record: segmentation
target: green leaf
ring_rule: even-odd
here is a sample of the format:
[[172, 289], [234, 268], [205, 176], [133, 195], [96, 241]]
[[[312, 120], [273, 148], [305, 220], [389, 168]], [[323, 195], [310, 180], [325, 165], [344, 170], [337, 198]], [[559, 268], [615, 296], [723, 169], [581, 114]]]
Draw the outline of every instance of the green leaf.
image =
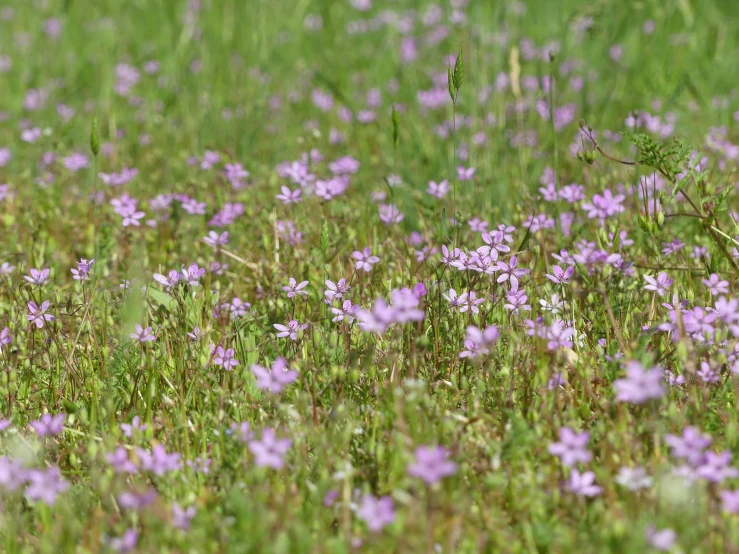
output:
[[148, 286], [147, 291], [148, 296], [156, 302], [168, 310], [172, 310], [176, 304], [176, 300], [169, 294], [154, 288]]

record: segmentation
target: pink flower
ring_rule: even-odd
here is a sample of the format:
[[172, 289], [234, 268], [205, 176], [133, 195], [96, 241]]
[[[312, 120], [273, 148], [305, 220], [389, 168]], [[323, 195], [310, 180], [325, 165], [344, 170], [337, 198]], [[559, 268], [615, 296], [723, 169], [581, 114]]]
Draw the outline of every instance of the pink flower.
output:
[[55, 320], [55, 317], [50, 314], [45, 313], [48, 309], [51, 303], [47, 300], [42, 303], [40, 307], [33, 301], [27, 303], [29, 314], [26, 318], [40, 329], [44, 326], [45, 322]]
[[276, 359], [271, 368], [267, 368], [258, 364], [251, 365], [251, 370], [257, 378], [257, 387], [261, 390], [265, 390], [275, 394], [281, 393], [285, 387], [295, 381], [298, 377], [298, 371], [290, 370], [285, 359], [281, 357]]
[[278, 333], [276, 334], [277, 338], [289, 338], [294, 341], [296, 341], [298, 337], [298, 332], [307, 328], [309, 326], [306, 324], [301, 324], [296, 320], [291, 320], [286, 326], [281, 324], [273, 324], [273, 327], [278, 330]]
[[308, 281], [304, 281], [297, 283], [296, 279], [290, 277], [288, 286], [282, 286], [282, 290], [287, 291], [287, 297], [292, 298], [298, 295], [308, 296], [308, 291], [302, 290], [309, 284]]
[[284, 456], [290, 448], [292, 444], [292, 440], [288, 438], [277, 438], [276, 432], [271, 428], [265, 428], [262, 433], [261, 439], [249, 441], [248, 446], [255, 458], [255, 464], [259, 467], [269, 467], [275, 469], [281, 469], [284, 465]]
[[380, 258], [371, 254], [370, 247], [365, 247], [363, 251], [354, 251], [352, 255], [356, 260], [358, 260], [354, 267], [358, 270], [363, 270], [367, 272], [371, 271], [373, 265], [379, 262]]

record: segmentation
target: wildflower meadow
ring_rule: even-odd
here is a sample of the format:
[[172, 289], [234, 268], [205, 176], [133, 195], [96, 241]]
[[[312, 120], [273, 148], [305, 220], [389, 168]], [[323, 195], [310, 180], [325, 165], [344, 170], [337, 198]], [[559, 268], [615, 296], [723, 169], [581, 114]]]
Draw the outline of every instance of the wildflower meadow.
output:
[[6, 553], [446, 553], [739, 553], [739, 80], [739, 6], [722, 0], [0, 0], [0, 551]]

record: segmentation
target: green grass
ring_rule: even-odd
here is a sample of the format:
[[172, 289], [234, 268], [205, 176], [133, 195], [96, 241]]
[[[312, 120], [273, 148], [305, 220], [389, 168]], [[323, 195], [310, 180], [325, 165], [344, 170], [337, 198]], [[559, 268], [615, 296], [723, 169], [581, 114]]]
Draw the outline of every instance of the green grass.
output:
[[[651, 551], [645, 533], [649, 524], [678, 533], [672, 552], [739, 552], [738, 516], [723, 512], [720, 492], [737, 488], [736, 479], [688, 484], [670, 473], [679, 464], [664, 439], [692, 425], [714, 438], [710, 450], [739, 453], [739, 426], [735, 401], [739, 383], [726, 356], [737, 342], [728, 326], [716, 324], [716, 341], [643, 329], [670, 320], [665, 303], [676, 293], [692, 307], [716, 303], [702, 281], [714, 272], [729, 281], [727, 298], [737, 292], [733, 262], [736, 161], [706, 144], [711, 128], [724, 126], [726, 141], [737, 140], [739, 25], [733, 1], [531, 1], [521, 16], [513, 3], [470, 0], [464, 25], [447, 23], [452, 8], [443, 2], [447, 38], [429, 45], [434, 27], [421, 23], [430, 2], [375, 0], [371, 12], [359, 12], [342, 0], [201, 0], [202, 10], [187, 22], [188, 2], [170, 0], [16, 1], [0, 20], [0, 55], [12, 58], [12, 67], [0, 76], [0, 148], [9, 147], [13, 158], [0, 169], [0, 182], [10, 186], [0, 214], [0, 260], [17, 268], [0, 279], [0, 330], [7, 326], [14, 340], [0, 349], [0, 410], [13, 424], [0, 434], [0, 455], [34, 468], [58, 466], [70, 486], [51, 507], [8, 487], [0, 464], [1, 534], [3, 552], [109, 552], [111, 539], [134, 527], [139, 533], [137, 552], [641, 553]], [[510, 249], [530, 274], [520, 279], [533, 311], [516, 314], [505, 308], [507, 286], [484, 274], [443, 266], [438, 253], [418, 262], [408, 235], [418, 232], [427, 248], [456, 245], [469, 252], [483, 243], [467, 224], [472, 217], [517, 227]], [[395, 289], [425, 283], [424, 320], [394, 326], [381, 335], [338, 323], [323, 300], [324, 281], [350, 280], [349, 299], [367, 310]], [[275, 168], [316, 148], [326, 160], [310, 166], [320, 180], [331, 176], [327, 163], [348, 155], [361, 162], [345, 194], [327, 202], [306, 193], [301, 203], [284, 205], [275, 198], [283, 184], [295, 189]], [[617, 352], [648, 367], [656, 364], [688, 379], [659, 399], [639, 406], [616, 401], [613, 381], [625, 376]], [[591, 271], [580, 263], [570, 284], [558, 286], [547, 279], [562, 248], [574, 254], [583, 239], [612, 254], [608, 234], [623, 231], [635, 244], [621, 249], [633, 275], [606, 264]], [[540, 178], [547, 167], [555, 168], [558, 187], [582, 183], [587, 199], [627, 184], [625, 212], [598, 222], [578, 206], [542, 200]], [[584, 499], [565, 488], [572, 471], [547, 451], [564, 426], [590, 433], [591, 461], [577, 468], [594, 471], [601, 495]], [[105, 457], [121, 444], [131, 453], [159, 445], [182, 456], [182, 468], [164, 474], [116, 475]], [[528, 336], [525, 319], [544, 315], [538, 300], [561, 296], [579, 338], [571, 347], [548, 349], [547, 339]], [[282, 469], [257, 467], [254, 453], [231, 434], [231, 423], [248, 422], [258, 438], [266, 426], [293, 440]], [[445, 445], [458, 471], [430, 487], [407, 473], [418, 445]], [[421, 108], [418, 92], [447, 87], [447, 59], [460, 53], [465, 63], [457, 99], [434, 111]], [[672, 133], [609, 140], [605, 132], [626, 133], [625, 120], [635, 110], [676, 118]], [[300, 376], [278, 396], [260, 391], [250, 366], [270, 364], [281, 355]], [[229, 266], [221, 275], [207, 271], [198, 288], [179, 286], [168, 292], [151, 277], [194, 262], [207, 268], [214, 260]], [[351, 505], [365, 493], [393, 498], [396, 518], [374, 534]], [[384, 22], [358, 34], [347, 30], [382, 13], [382, 21], [409, 17], [419, 50], [414, 63], [401, 62], [402, 29]], [[461, 358], [467, 325], [499, 327], [499, 340], [477, 361]], [[656, 171], [666, 176], [663, 216], [645, 210], [638, 179]], [[335, 108], [346, 105], [357, 117], [373, 87], [382, 91], [374, 123], [343, 122]], [[126, 193], [140, 202], [141, 227], [124, 227], [109, 201]], [[479, 314], [455, 311], [441, 295], [451, 288], [486, 298]], [[692, 149], [705, 151], [710, 161], [705, 172], [693, 171], [671, 203], [667, 201]], [[572, 103], [576, 116], [560, 130], [539, 114], [535, 103], [552, 99], [555, 108]], [[150, 204], [158, 194], [184, 194], [206, 203], [206, 214], [190, 215], [177, 200], [161, 211]], [[614, 480], [623, 467], [643, 466], [655, 482], [635, 493]], [[28, 425], [44, 413], [67, 414], [63, 433], [39, 438]], [[396, 225], [383, 224], [371, 194], [382, 192], [406, 217]], [[156, 501], [140, 510], [122, 509], [119, 493], [156, 489]], [[524, 39], [561, 45], [554, 59], [525, 60]], [[37, 330], [28, 320], [27, 303], [48, 300], [55, 320]], [[141, 78], [124, 97], [115, 91], [117, 64], [137, 67]], [[233, 347], [239, 364], [231, 373], [214, 365], [208, 344]], [[244, 190], [234, 190], [222, 173], [224, 163], [241, 163], [251, 174]], [[225, 203], [241, 202], [245, 212], [224, 228], [207, 224]], [[665, 271], [675, 282], [663, 298], [643, 289], [644, 278]], [[198, 508], [189, 532], [173, 527], [172, 503]], [[381, 261], [369, 272], [355, 271], [353, 252], [369, 245]], [[95, 175], [137, 168], [133, 181], [116, 189]], [[276, 338], [273, 324], [309, 323], [297, 341]], [[253, 309], [232, 321], [219, 307], [237, 296]], [[541, 212], [557, 221], [555, 228], [529, 232], [521, 224]], [[216, 169], [202, 170], [187, 160], [210, 150], [221, 154]], [[309, 281], [307, 297], [287, 298], [282, 288], [290, 278]], [[70, 272], [80, 258], [96, 259], [88, 281], [74, 281]], [[136, 323], [152, 327], [157, 340], [142, 345], [128, 338]], [[335, 109], [323, 113], [310, 99], [314, 88], [333, 94]], [[45, 89], [49, 97], [39, 110], [23, 108], [29, 89]], [[38, 288], [24, 281], [31, 268], [51, 268], [50, 281]], [[441, 200], [426, 194], [427, 183], [446, 179], [454, 190]], [[61, 161], [75, 151], [86, 155], [90, 166], [73, 173]], [[708, 385], [695, 375], [703, 360], [718, 370], [720, 382]], [[230, 232], [222, 252], [202, 242], [211, 230]], [[300, 244], [290, 244], [278, 226], [289, 219], [304, 236]], [[139, 416], [148, 429], [127, 438], [119, 425]], [[479, 99], [502, 73], [517, 84]], [[56, 40], [43, 33], [44, 22], [55, 16], [64, 26]], [[212, 460], [207, 475], [183, 464], [200, 456]], [[595, 130], [601, 153], [577, 130], [579, 121]], [[576, 214], [570, 235], [563, 234], [558, 216], [566, 211]], [[44, 133], [34, 144], [21, 141], [21, 129], [36, 127]], [[458, 165], [477, 168], [473, 181], [455, 180]], [[687, 246], [673, 255], [662, 254], [663, 244], [678, 238]], [[323, 28], [312, 33], [303, 27], [308, 15], [321, 15]], [[435, 129], [456, 114], [461, 119], [442, 139]], [[689, 146], [660, 158], [674, 136]], [[689, 257], [694, 245], [708, 248], [710, 260]], [[77, 111], [67, 123], [57, 113], [58, 103]], [[568, 382], [550, 391], [546, 383], [560, 372]], [[96, 157], [91, 149], [94, 120], [102, 150]], [[543, 78], [557, 81], [551, 96], [541, 88]], [[537, 137], [534, 146], [514, 144], [525, 134]], [[142, 70], [151, 59], [160, 63], [154, 76]], [[197, 325], [205, 335], [197, 342], [186, 337]], [[58, 159], [43, 169], [39, 163], [48, 151]], [[615, 62], [608, 51], [618, 43], [624, 54]], [[345, 136], [341, 144], [330, 142], [332, 128]], [[339, 495], [332, 507], [323, 504], [330, 490]], [[592, 18], [589, 31], [576, 31], [583, 18]], [[526, 77], [538, 78], [536, 90], [526, 91]], [[55, 177], [48, 187], [37, 183], [47, 172]], [[656, 22], [652, 35], [642, 30], [647, 19]], [[607, 157], [641, 162], [626, 166]]]

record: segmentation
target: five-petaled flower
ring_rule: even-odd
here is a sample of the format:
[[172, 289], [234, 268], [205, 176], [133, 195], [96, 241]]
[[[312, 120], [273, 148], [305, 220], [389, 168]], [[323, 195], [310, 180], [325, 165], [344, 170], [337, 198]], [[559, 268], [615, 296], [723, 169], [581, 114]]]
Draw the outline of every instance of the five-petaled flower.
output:
[[47, 413], [41, 416], [39, 420], [35, 420], [30, 423], [31, 426], [39, 436], [52, 436], [60, 434], [62, 432], [66, 418], [66, 414], [62, 413], [53, 416]]
[[418, 478], [430, 485], [435, 484], [445, 477], [453, 476], [457, 470], [457, 464], [449, 459], [449, 453], [447, 449], [441, 446], [420, 446], [416, 449], [414, 462], [408, 466], [408, 475]]
[[40, 307], [33, 301], [29, 301], [27, 305], [29, 313], [27, 320], [36, 325], [37, 328], [41, 329], [47, 321], [52, 321], [56, 319], [53, 315], [46, 313], [50, 305], [50, 301], [47, 300], [42, 303]]
[[579, 462], [586, 463], [592, 459], [592, 455], [587, 449], [587, 444], [590, 438], [588, 432], [577, 433], [568, 427], [564, 427], [559, 430], [560, 441], [550, 444], [548, 448], [549, 453], [559, 457], [564, 465], [568, 466], [572, 466]]
[[557, 284], [564, 284], [568, 283], [574, 272], [574, 266], [568, 266], [564, 271], [559, 265], [555, 265], [552, 269], [552, 274], [546, 274], [545, 276], [551, 281]]
[[306, 329], [308, 326], [308, 324], [301, 324], [296, 320], [290, 320], [287, 325], [277, 324], [273, 324], [273, 328], [277, 329], [278, 333], [276, 334], [277, 338], [285, 338], [289, 337], [291, 340], [296, 341], [297, 340], [299, 331]]
[[357, 270], [362, 270], [368, 272], [372, 270], [372, 266], [380, 261], [379, 257], [372, 255], [370, 247], [366, 247], [361, 251], [354, 251], [352, 255], [357, 261], [355, 265]]
[[213, 363], [218, 366], [222, 366], [225, 370], [232, 370], [235, 366], [239, 365], [239, 361], [235, 359], [235, 352], [233, 348], [224, 349], [224, 347], [220, 344], [214, 348], [212, 346]]
[[207, 237], [203, 237], [203, 241], [207, 244], [217, 249], [224, 245], [228, 244], [229, 234], [227, 230], [219, 234], [215, 231], [210, 231]]
[[376, 497], [368, 493], [363, 495], [359, 504], [356, 510], [357, 517], [366, 523], [369, 530], [373, 532], [379, 532], [386, 526], [394, 522], [395, 516], [393, 500], [391, 496]]
[[132, 339], [138, 341], [142, 343], [151, 342], [156, 340], [156, 336], [152, 332], [152, 328], [153, 327], [149, 326], [145, 328], [140, 324], [136, 323], [135, 326], [135, 330], [128, 336]]
[[288, 285], [282, 287], [282, 290], [287, 292], [287, 297], [292, 298], [298, 295], [302, 295], [307, 296], [309, 292], [303, 289], [309, 284], [308, 281], [303, 281], [299, 283], [292, 277], [290, 277]]
[[595, 484], [595, 475], [593, 471], [588, 471], [581, 473], [576, 469], [571, 469], [570, 478], [567, 484], [567, 489], [579, 496], [589, 497], [593, 497], [601, 494], [602, 488]]
[[657, 367], [646, 370], [639, 361], [631, 361], [626, 364], [626, 378], [618, 379], [613, 383], [616, 390], [616, 397], [618, 401], [640, 404], [644, 403], [652, 399], [658, 399], [664, 396], [666, 392], [664, 384], [664, 377], [661, 369]]
[[656, 279], [650, 276], [644, 276], [644, 279], [648, 284], [644, 286], [644, 290], [654, 291], [660, 296], [664, 296], [667, 292], [669, 288], [673, 283], [673, 280], [669, 278], [665, 272], [660, 272]]
[[292, 440], [288, 438], [278, 438], [274, 429], [268, 427], [263, 430], [260, 440], [249, 440], [248, 445], [249, 449], [255, 458], [255, 463], [259, 468], [264, 466], [276, 469], [281, 469], [284, 465], [284, 457], [292, 445]]
[[49, 278], [50, 270], [49, 268], [45, 268], [40, 270], [35, 268], [30, 268], [30, 275], [23, 277], [26, 281], [34, 285], [40, 286], [46, 284]]
[[281, 393], [285, 387], [295, 381], [298, 377], [297, 371], [289, 369], [286, 361], [283, 357], [278, 357], [269, 369], [258, 364], [252, 364], [251, 369], [257, 379], [257, 387], [261, 390], [265, 390], [275, 394]]

